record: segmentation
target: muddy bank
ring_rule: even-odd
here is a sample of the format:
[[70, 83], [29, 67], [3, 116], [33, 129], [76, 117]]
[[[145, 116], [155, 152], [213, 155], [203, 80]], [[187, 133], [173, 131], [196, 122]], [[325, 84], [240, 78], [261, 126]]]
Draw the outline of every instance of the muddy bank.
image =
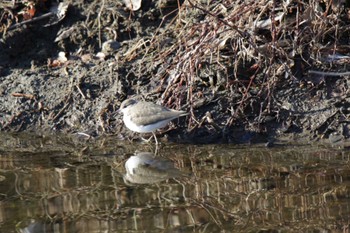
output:
[[[61, 132], [70, 134], [83, 133], [93, 136], [114, 135], [120, 139], [140, 137], [124, 128], [120, 115], [115, 113], [124, 99], [131, 97], [156, 102], [170, 108], [186, 110], [191, 113], [187, 118], [176, 120], [160, 133], [164, 140], [205, 143], [212, 142], [233, 142], [238, 143], [274, 141], [278, 139], [312, 141], [329, 138], [334, 143], [341, 142], [349, 137], [349, 113], [348, 72], [349, 33], [345, 28], [349, 23], [348, 12], [349, 6], [345, 4], [325, 3], [274, 5], [269, 2], [243, 3], [213, 1], [210, 5], [198, 1], [143, 1], [140, 9], [131, 12], [122, 1], [71, 1], [64, 19], [55, 24], [47, 26], [49, 19], [34, 22], [9, 30], [4, 30], [4, 25], [13, 24], [8, 9], [14, 14], [25, 9], [23, 5], [0, 7], [2, 32], [3, 36], [0, 45], [0, 131], [12, 132], [25, 131], [46, 133]], [[50, 6], [41, 7], [35, 0], [37, 10], [33, 18], [49, 11]]]

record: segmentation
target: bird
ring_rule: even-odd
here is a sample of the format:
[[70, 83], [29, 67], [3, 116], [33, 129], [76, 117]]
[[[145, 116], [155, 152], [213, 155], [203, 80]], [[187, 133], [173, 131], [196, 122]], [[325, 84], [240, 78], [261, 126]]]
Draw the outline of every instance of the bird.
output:
[[155, 139], [156, 144], [158, 145], [158, 141], [156, 136], [154, 132], [158, 129], [165, 127], [171, 120], [184, 116], [189, 114], [185, 111], [181, 111], [170, 109], [166, 107], [156, 104], [152, 102], [142, 101], [138, 101], [134, 99], [127, 99], [122, 102], [119, 110], [123, 115], [123, 121], [126, 127], [132, 131], [140, 133], [152, 133]]

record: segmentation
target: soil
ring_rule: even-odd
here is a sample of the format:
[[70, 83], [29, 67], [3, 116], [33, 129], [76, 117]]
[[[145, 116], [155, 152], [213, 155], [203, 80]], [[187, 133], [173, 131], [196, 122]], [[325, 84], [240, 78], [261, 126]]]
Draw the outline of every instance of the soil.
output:
[[[140, 9], [132, 11], [126, 7], [123, 1], [101, 0], [63, 2], [70, 5], [63, 20], [48, 26], [49, 19], [39, 20], [4, 31], [5, 19], [9, 19], [8, 7], [0, 6], [2, 32], [3, 36], [0, 45], [0, 131], [10, 132], [61, 133], [84, 135], [88, 137], [115, 135], [117, 139], [138, 138], [142, 135], [132, 133], [124, 127], [121, 116], [117, 112], [122, 101], [128, 98], [144, 99], [175, 109], [187, 110], [191, 115], [172, 122], [167, 129], [161, 130], [158, 137], [166, 140], [193, 143], [245, 143], [299, 140], [306, 142], [326, 139], [335, 144], [346, 142], [350, 131], [349, 116], [350, 112], [349, 95], [348, 53], [349, 33], [343, 26], [349, 24], [347, 5], [324, 5], [314, 6], [289, 4], [284, 11], [278, 4], [265, 9], [265, 2], [250, 4], [234, 1], [213, 1], [207, 4], [202, 1], [177, 1], [173, 0], [143, 1]], [[283, 19], [266, 27], [252, 29], [253, 21], [268, 23], [271, 17], [281, 15]], [[47, 1], [47, 7], [39, 7], [35, 16], [46, 13], [53, 2]], [[23, 5], [11, 8], [13, 14], [23, 9]], [[61, 32], [68, 32], [62, 39], [56, 39]]]

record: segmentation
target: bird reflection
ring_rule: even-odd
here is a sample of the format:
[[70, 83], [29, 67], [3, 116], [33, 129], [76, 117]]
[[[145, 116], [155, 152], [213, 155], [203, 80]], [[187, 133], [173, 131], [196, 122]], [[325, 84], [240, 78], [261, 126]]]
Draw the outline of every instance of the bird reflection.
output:
[[50, 226], [48, 226], [48, 225], [38, 221], [32, 221], [27, 227], [20, 229], [19, 230], [20, 233], [40, 233], [51, 232]]
[[136, 184], [148, 184], [160, 182], [167, 179], [179, 177], [183, 175], [181, 171], [174, 167], [174, 163], [170, 160], [163, 158], [159, 157], [155, 157], [153, 153], [147, 152], [139, 152], [135, 155], [130, 157], [125, 163], [126, 173], [124, 176], [124, 181]]

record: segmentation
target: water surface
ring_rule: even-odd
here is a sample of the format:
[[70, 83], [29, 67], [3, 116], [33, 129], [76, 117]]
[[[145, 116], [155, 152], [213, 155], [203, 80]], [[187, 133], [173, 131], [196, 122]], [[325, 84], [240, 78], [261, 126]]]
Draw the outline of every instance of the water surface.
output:
[[261, 145], [162, 145], [156, 153], [152, 146], [135, 143], [119, 142], [112, 138], [86, 141], [58, 136], [50, 137], [27, 135], [2, 135], [0, 141], [0, 232], [80, 232], [84, 233], [101, 232], [221, 232], [302, 232], [345, 231], [349, 229], [350, 204], [350, 183], [349, 150], [317, 145], [287, 145], [268, 148]]

